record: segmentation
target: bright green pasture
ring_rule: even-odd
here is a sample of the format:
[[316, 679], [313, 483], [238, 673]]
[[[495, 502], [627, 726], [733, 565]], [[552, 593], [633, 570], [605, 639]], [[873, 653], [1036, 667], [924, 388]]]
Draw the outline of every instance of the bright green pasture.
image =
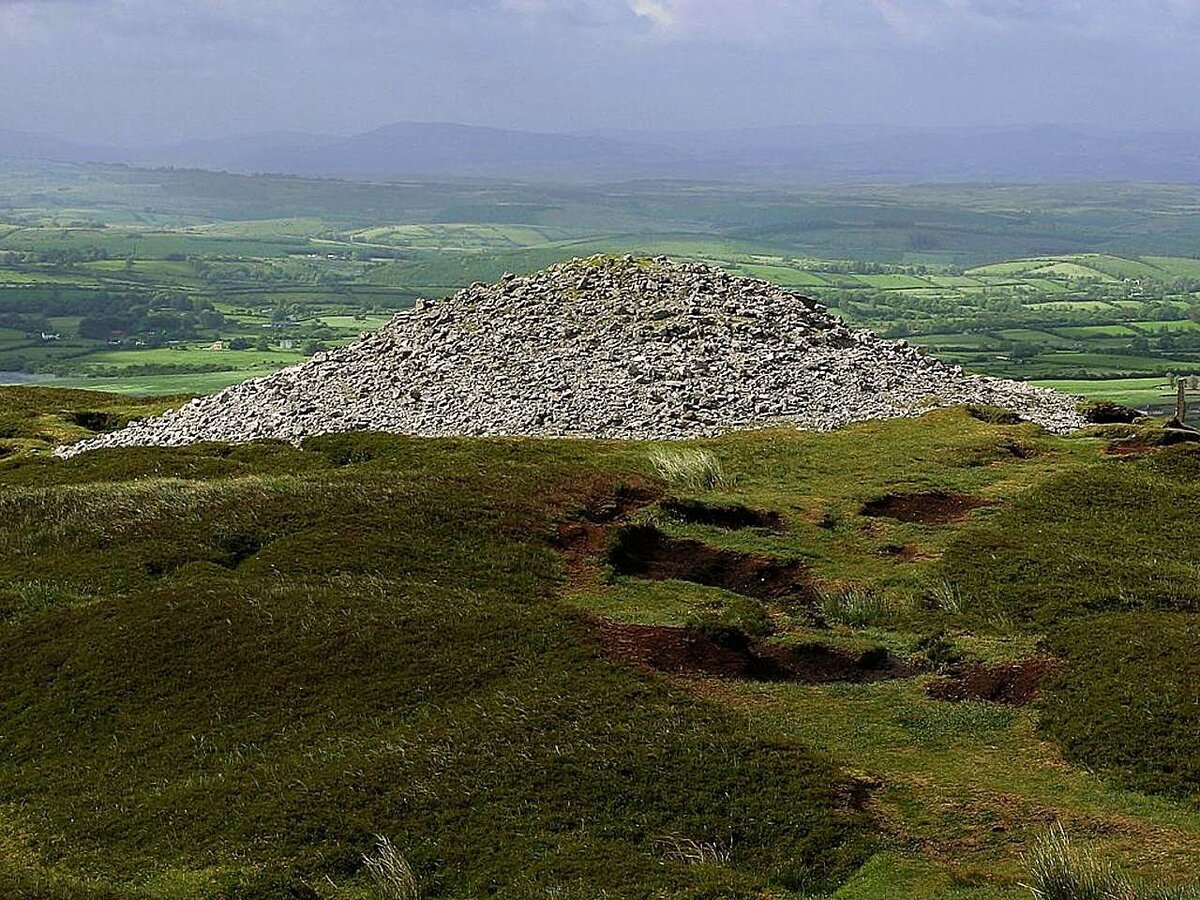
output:
[[1081, 326], [1056, 328], [1056, 332], [1062, 335], [1073, 338], [1112, 337], [1132, 337], [1136, 335], [1135, 331], [1127, 325], [1119, 324], [1109, 325]]
[[1154, 377], [1096, 379], [1086, 380], [1053, 380], [1045, 379], [1032, 382], [1041, 386], [1048, 387], [1070, 394], [1082, 395], [1090, 398], [1110, 400], [1134, 407], [1157, 406], [1171, 402], [1174, 396], [1174, 390], [1168, 377]]
[[77, 376], [54, 378], [52, 384], [58, 387], [151, 397], [168, 394], [181, 394], [200, 395], [213, 393], [251, 378], [266, 376], [279, 370], [276, 366], [210, 372], [158, 375], [134, 375], [85, 377]]
[[1200, 330], [1200, 323], [1192, 320], [1171, 320], [1167, 321], [1151, 321], [1129, 322], [1130, 327], [1150, 333], [1171, 333], [1188, 332]]
[[301, 353], [289, 351], [218, 350], [190, 347], [135, 350], [103, 351], [89, 354], [85, 364], [91, 368], [126, 367], [156, 365], [219, 365], [232, 369], [277, 367], [290, 365], [305, 358]]

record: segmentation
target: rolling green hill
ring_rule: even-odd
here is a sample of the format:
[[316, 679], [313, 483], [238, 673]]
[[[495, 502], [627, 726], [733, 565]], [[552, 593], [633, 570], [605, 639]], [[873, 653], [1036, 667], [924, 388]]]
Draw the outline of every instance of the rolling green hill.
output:
[[1194, 187], [1158, 185], [961, 186], [847, 185], [813, 188], [674, 182], [598, 185], [538, 185], [480, 181], [374, 184], [312, 179], [0, 161], [0, 379], [59, 378], [57, 384], [146, 393], [211, 391], [349, 340], [420, 297], [438, 297], [470, 283], [597, 253], [663, 254], [703, 260], [812, 294], [855, 323], [923, 346], [974, 371], [1070, 385], [1088, 395], [1115, 396], [1160, 410], [1171, 390], [1170, 376], [1200, 369], [1200, 263], [1193, 256], [1199, 238]]
[[[55, 384], [150, 394], [181, 391], [206, 392], [301, 360], [304, 354], [351, 340], [364, 330], [376, 328], [419, 295], [440, 296], [468, 283], [496, 279], [505, 271], [524, 272], [583, 253], [620, 249], [700, 259], [817, 297], [855, 324], [908, 340], [973, 371], [1066, 385], [1083, 394], [1119, 398], [1153, 410], [1170, 401], [1172, 374], [1190, 374], [1200, 367], [1200, 279], [1187, 275], [1192, 260], [1082, 255], [1025, 259], [964, 270], [954, 266], [890, 264], [771, 255], [700, 236], [622, 235], [565, 240], [553, 229], [503, 225], [407, 225], [342, 232], [311, 221], [237, 223], [235, 236], [221, 237], [222, 225], [155, 234], [161, 248], [143, 239], [144, 229], [18, 228], [0, 242], [0, 307], [0, 370], [56, 380]], [[255, 230], [265, 238], [259, 245], [226, 247], [219, 240], [243, 241]], [[152, 253], [111, 258], [108, 247], [125, 244], [129, 254]]]
[[165, 402], [32, 388], [0, 388], [0, 893], [27, 898], [386, 898], [364, 864], [383, 835], [409, 861], [422, 897], [654, 897], [1029, 898], [1023, 855], [1059, 820], [1077, 847], [1150, 884], [1184, 886], [1200, 879], [1199, 745], [1195, 704], [1197, 447], [1155, 426], [1101, 426], [1079, 437], [1052, 437], [990, 409], [954, 410], [816, 435], [778, 429], [680, 445], [348, 435], [281, 444], [92, 452], [63, 463], [47, 456], [48, 447], [159, 409]]

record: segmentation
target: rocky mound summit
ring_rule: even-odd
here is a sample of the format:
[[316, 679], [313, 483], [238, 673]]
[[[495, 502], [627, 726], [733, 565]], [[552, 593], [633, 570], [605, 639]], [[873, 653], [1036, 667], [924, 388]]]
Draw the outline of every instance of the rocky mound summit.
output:
[[1007, 408], [1051, 430], [1065, 431], [1082, 425], [1072, 397], [1018, 382], [968, 375], [906, 344], [850, 328], [816, 302], [763, 281], [733, 276], [704, 264], [608, 257], [572, 261], [526, 277], [506, 276], [494, 285], [476, 284], [440, 301], [423, 301], [350, 346], [322, 353], [299, 365], [237, 385], [157, 417], [59, 450], [64, 457], [98, 447], [184, 444], [201, 441], [297, 440], [320, 433], [367, 430], [423, 435], [516, 435], [673, 440], [778, 423], [823, 430], [862, 420], [915, 415], [937, 405], [988, 404]]

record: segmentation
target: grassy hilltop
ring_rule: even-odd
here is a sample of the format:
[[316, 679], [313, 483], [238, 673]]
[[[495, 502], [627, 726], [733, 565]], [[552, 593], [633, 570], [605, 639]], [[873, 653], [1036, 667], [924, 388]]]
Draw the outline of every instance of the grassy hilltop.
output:
[[300, 448], [271, 444], [93, 452], [63, 463], [47, 457], [48, 447], [162, 408], [162, 402], [32, 388], [0, 389], [0, 895], [34, 898], [382, 897], [363, 862], [384, 835], [411, 865], [422, 897], [1030, 898], [1026, 856], [1054, 821], [1063, 822], [1077, 852], [1111, 864], [1145, 897], [1182, 896], [1200, 877], [1200, 719], [1194, 699], [1198, 655], [1200, 454], [1153, 426], [1103, 426], [1090, 436], [1054, 438], [990, 410], [954, 410], [818, 435], [779, 430], [676, 445], [522, 440], [427, 440], [367, 434], [312, 438]]

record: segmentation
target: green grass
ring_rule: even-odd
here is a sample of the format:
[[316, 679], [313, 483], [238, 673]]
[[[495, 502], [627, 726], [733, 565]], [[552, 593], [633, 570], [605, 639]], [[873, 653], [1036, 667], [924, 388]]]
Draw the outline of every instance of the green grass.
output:
[[[829, 759], [791, 742], [759, 738], [739, 714], [608, 662], [577, 618], [556, 601], [559, 565], [546, 539], [551, 521], [588, 496], [642, 475], [640, 459], [611, 448], [571, 442], [445, 441], [355, 436], [313, 440], [302, 451], [280, 446], [96, 453], [65, 463], [27, 457], [1, 464], [0, 670], [0, 891], [43, 897], [284, 897], [308, 884], [323, 897], [365, 897], [364, 854], [383, 833], [411, 860], [425, 896], [468, 897], [497, 891], [516, 898], [569, 889], [588, 896], [758, 896], [795, 884], [836, 886], [868, 846], [864, 820], [837, 800], [840, 776]], [[671, 834], [731, 848], [729, 863], [694, 867], [661, 856], [656, 841]], [[18, 395], [32, 412], [47, 416], [71, 396], [27, 389]]]
[[[1188, 605], [1199, 564], [1186, 549], [1194, 513], [1186, 454], [1172, 450], [1154, 465], [1103, 460], [1095, 440], [1054, 440], [1015, 426], [990, 426], [947, 411], [913, 422], [877, 423], [823, 435], [771, 436], [771, 445], [739, 437], [705, 443], [720, 459], [732, 485], [709, 500], [780, 510], [787, 524], [782, 534], [724, 530], [655, 519], [670, 533], [741, 551], [805, 558], [827, 593], [868, 584], [887, 607], [886, 615], [836, 616], [832, 628], [821, 631], [803, 608], [778, 604], [770, 610], [778, 640], [885, 647], [902, 658], [913, 654], [920, 636], [945, 627], [970, 658], [1007, 661], [1034, 654], [1046, 628], [1075, 616], [1082, 624], [1110, 598], [1144, 596], [1147, 604]], [[895, 844], [844, 885], [837, 897], [891, 897], [902, 883], [906, 897], [1024, 897], [1022, 854], [1040, 834], [1046, 815], [1074, 824], [1101, 855], [1148, 877], [1172, 882], [1199, 878], [1200, 813], [1190, 801], [1175, 802], [1153, 796], [1172, 787], [1149, 776], [1135, 781], [1113, 765], [1092, 773], [1105, 757], [1058, 741], [1055, 722], [1043, 723], [1040, 711], [984, 703], [948, 704], [927, 697], [919, 680], [828, 686], [725, 683], [714, 693], [748, 714], [764, 735], [814, 744], [880, 785], [871, 802]], [[571, 600], [592, 614], [641, 623], [682, 624], [730, 615], [731, 595], [685, 583], [619, 579], [585, 586]], [[962, 522], [932, 528], [860, 516], [861, 501], [890, 491], [936, 489], [974, 493], [1000, 502]], [[1099, 684], [1086, 663], [1079, 667], [1082, 698], [1072, 699], [1071, 716], [1098, 707], [1069, 726], [1102, 746], [1110, 727], [1126, 744], [1112, 755], [1137, 753], [1139, 728], [1114, 729], [1124, 707], [1109, 701], [1124, 677], [1110, 655], [1097, 655], [1095, 670], [1110, 680]], [[1143, 773], [1161, 772], [1199, 750], [1189, 713], [1172, 718], [1193, 673], [1181, 666], [1176, 689], [1144, 713]], [[1118, 637], [1099, 619], [1084, 633], [1109, 648]], [[953, 608], [938, 603], [936, 587], [948, 579], [957, 599]], [[1155, 666], [1194, 651], [1183, 637]], [[1003, 450], [1014, 440], [1025, 448], [1019, 458]], [[1073, 660], [1089, 652], [1083, 645], [1064, 651]]]
[[715, 621], [723, 618], [745, 599], [730, 592], [685, 581], [648, 582], [629, 578], [616, 578], [606, 583], [603, 590], [585, 590], [574, 592], [571, 596], [572, 604], [588, 612], [614, 621], [641, 624], [664, 624], [681, 626], [703, 621]]
[[1082, 264], [1074, 262], [1051, 261], [1047, 264], [1034, 270], [1035, 274], [1043, 277], [1051, 275], [1070, 278], [1096, 278], [1102, 281], [1111, 281], [1115, 279], [1089, 264]]
[[1038, 292], [1050, 295], [1061, 294], [1069, 291], [1069, 287], [1060, 280], [1054, 280], [1045, 278], [1029, 277], [1021, 278], [1020, 284], [1026, 287], [1034, 288]]
[[990, 264], [970, 269], [965, 273], [969, 276], [977, 278], [982, 277], [1005, 277], [1029, 273], [1045, 266], [1048, 261], [1044, 259], [1024, 259]]
[[1181, 277], [1200, 277], [1200, 259], [1153, 256], [1147, 256], [1145, 260], [1156, 267]]
[[754, 264], [739, 264], [730, 269], [742, 274], [771, 281], [775, 283], [790, 287], [804, 288], [828, 285], [828, 281], [820, 275], [814, 272], [778, 265]]
[[1151, 406], [1160, 406], [1165, 403], [1173, 403], [1175, 393], [1168, 378], [1161, 377], [1145, 378], [1115, 378], [1084, 380], [1040, 380], [1033, 383], [1070, 394], [1074, 394], [1097, 399], [1105, 399], [1140, 408]]
[[1200, 676], [1200, 615], [1156, 612], [1118, 612], [1069, 623], [1051, 634], [1050, 641], [1055, 650], [1070, 658], [1073, 664], [1061, 675], [1043, 703], [1042, 728], [1062, 746], [1066, 755], [1086, 766], [1113, 774], [1120, 782], [1136, 789], [1165, 792], [1192, 799], [1200, 790], [1200, 755], [1195, 751], [1194, 736], [1200, 729], [1200, 709], [1195, 701], [1195, 686]]
[[[1184, 476], [1116, 458], [1090, 468], [1063, 473], [1027, 492], [988, 521], [987, 525], [962, 536], [949, 547], [942, 568], [969, 599], [971, 614], [979, 618], [1001, 614], [1044, 626], [1076, 616], [1111, 610], [1171, 610], [1200, 611], [1200, 557], [1193, 555], [1191, 541], [1200, 536], [1200, 520], [1194, 516], [1200, 502], [1200, 489], [1189, 481], [1196, 465], [1189, 449], [1163, 451]], [[1036, 545], [1039, 562], [1034, 570], [1026, 562]]]
[[[953, 896], [958, 897], [1009, 897], [1024, 896], [1024, 892], [993, 888], [967, 892], [964, 885], [954, 885], [954, 878], [944, 870], [919, 859], [904, 856], [894, 851], [878, 853], [845, 885], [833, 895], [833, 900], [869, 900], [890, 895], [917, 898]], [[958, 889], [951, 895], [952, 886]]]
[[998, 330], [996, 336], [1005, 340], [1044, 343], [1050, 345], [1064, 343], [1054, 335], [1044, 331], [1026, 328]]
[[1185, 734], [1196, 734], [1195, 703], [1189, 685], [1195, 680], [1200, 616], [1200, 556], [1196, 556], [1199, 458], [1192, 447], [1165, 448], [1147, 461], [1110, 460], [1094, 467], [1056, 476], [1026, 493], [979, 528], [956, 539], [947, 550], [940, 568], [965, 600], [963, 615], [972, 620], [1034, 625], [1050, 632], [1049, 646], [1070, 659], [1070, 665], [1046, 701], [1045, 731], [1062, 744], [1070, 757], [1113, 773], [1122, 781], [1142, 789], [1191, 794], [1200, 782], [1197, 748]]
[[[159, 397], [139, 402], [104, 392], [59, 389], [53, 390], [28, 386], [0, 387], [3, 404], [0, 408], [0, 438], [14, 449], [30, 452], [48, 451], [58, 444], [81, 439], [92, 433], [96, 426], [95, 413], [109, 418], [109, 425], [120, 425], [132, 419], [148, 417], [182, 402], [186, 397]], [[80, 414], [94, 418], [87, 427], [80, 423]]]
[[[1055, 817], [1102, 855], [1141, 877], [1172, 881], [1200, 878], [1200, 810], [1185, 798], [1198, 748], [1188, 686], [1195, 681], [1193, 529], [1196, 457], [1175, 448], [1141, 462], [1104, 458], [1102, 437], [1053, 438], [1028, 425], [987, 424], [957, 409], [815, 435], [780, 429], [693, 443], [724, 475], [716, 486], [660, 481], [651, 444], [343, 436], [309, 440], [301, 450], [275, 444], [97, 452], [62, 463], [35, 452], [82, 430], [67, 417], [106, 396], [13, 388], [2, 395], [22, 417], [21, 451], [0, 463], [0, 723], [0, 888], [39, 897], [286, 897], [310, 885], [320, 898], [367, 897], [362, 855], [384, 834], [412, 864], [424, 896], [650, 896], [791, 898], [813, 892], [858, 897], [1013, 898], [1024, 896], [1022, 855]], [[600, 653], [585, 621], [596, 616], [629, 623], [742, 627], [781, 645], [820, 643], [850, 654], [884, 646], [897, 659], [919, 660], [924, 637], [939, 633], [969, 659], [1008, 663], [1048, 649], [1071, 660], [1038, 707], [943, 702], [926, 695], [927, 674], [878, 683], [821, 685], [662, 679], [622, 667]], [[612, 494], [624, 483], [781, 513], [779, 528], [733, 530], [676, 521], [651, 506], [637, 515], [672, 534], [732, 551], [802, 560], [825, 596], [878, 598], [826, 617], [802, 600], [759, 601], [691, 582], [612, 577], [596, 555], [566, 581], [551, 542], [555, 521]], [[889, 493], [934, 490], [968, 492], [994, 504], [956, 522], [927, 526], [862, 515], [863, 502]], [[661, 850], [683, 839], [715, 845], [730, 862], [688, 867]]]
[[1111, 277], [1120, 279], [1161, 278], [1165, 270], [1148, 259], [1131, 259], [1107, 255], [1086, 255], [1076, 257], [1076, 261], [1087, 268]]
[[857, 275], [857, 280], [868, 285], [887, 290], [898, 290], [928, 288], [931, 284], [924, 279], [906, 275]]
[[460, 224], [439, 224], [417, 225], [378, 226], [351, 235], [352, 240], [370, 244], [432, 250], [461, 249], [465, 250], [506, 249], [544, 245], [564, 236], [559, 230], [517, 225]]
[[88, 368], [118, 368], [160, 365], [220, 365], [231, 370], [254, 368], [263, 369], [273, 369], [294, 364], [304, 358], [299, 352], [242, 350], [216, 350], [198, 347], [145, 350], [127, 350], [90, 353], [85, 362]]
[[319, 321], [323, 324], [333, 328], [356, 332], [367, 331], [374, 331], [385, 325], [391, 320], [392, 316], [388, 315], [367, 315], [362, 317], [345, 315], [339, 316], [320, 316]]
[[1176, 321], [1148, 321], [1130, 322], [1130, 326], [1142, 331], [1153, 334], [1186, 332], [1200, 330], [1200, 323], [1190, 320], [1180, 320]]
[[1076, 339], [1098, 337], [1132, 337], [1136, 332], [1127, 325], [1112, 324], [1112, 325], [1067, 327], [1056, 329], [1058, 333]]
[[214, 393], [224, 388], [251, 378], [269, 375], [277, 371], [277, 366], [212, 372], [159, 375], [136, 375], [105, 377], [65, 377], [53, 379], [53, 384], [57, 387], [108, 392], [151, 397], [166, 394], [181, 394], [200, 395]]

